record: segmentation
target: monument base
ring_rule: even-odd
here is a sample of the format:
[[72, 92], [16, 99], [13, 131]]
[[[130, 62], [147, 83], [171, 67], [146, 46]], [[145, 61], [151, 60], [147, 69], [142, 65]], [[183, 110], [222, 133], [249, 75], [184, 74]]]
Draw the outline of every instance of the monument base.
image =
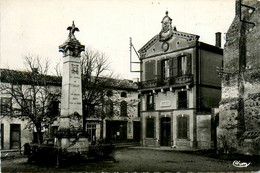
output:
[[56, 136], [57, 146], [61, 148], [63, 150], [65, 150], [69, 152], [75, 152], [80, 153], [87, 152], [89, 147], [89, 144], [87, 136], [83, 131], [81, 126], [82, 122], [82, 118], [76, 119], [72, 117], [60, 117], [60, 124], [59, 129]]

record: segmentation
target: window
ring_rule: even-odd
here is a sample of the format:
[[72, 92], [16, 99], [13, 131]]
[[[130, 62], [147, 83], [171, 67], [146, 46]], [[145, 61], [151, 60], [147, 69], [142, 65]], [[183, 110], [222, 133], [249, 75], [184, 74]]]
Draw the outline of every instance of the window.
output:
[[25, 115], [31, 113], [32, 113], [32, 100], [28, 99], [24, 99], [22, 103], [22, 108], [21, 106], [22, 112], [22, 114]]
[[87, 123], [86, 129], [87, 128], [86, 130], [88, 135], [88, 140], [92, 142], [95, 142], [96, 140], [96, 124], [92, 123]]
[[188, 135], [187, 137], [188, 131], [188, 117], [186, 116], [179, 116], [177, 119], [178, 136], [179, 139], [187, 139]]
[[21, 145], [21, 137], [20, 135], [21, 131], [20, 124], [10, 124], [10, 149], [20, 149]]
[[12, 104], [11, 99], [12, 98], [6, 98], [2, 97], [1, 100], [1, 114], [3, 115], [6, 114], [4, 115], [9, 114], [11, 113]]
[[127, 116], [127, 102], [123, 100], [122, 102], [121, 100], [120, 107], [121, 116]]
[[162, 79], [164, 79], [164, 80], [170, 77], [170, 74], [169, 61], [167, 58], [166, 60], [162, 60]]
[[144, 67], [145, 81], [154, 80], [156, 75], [155, 74], [155, 62], [157, 61], [153, 60], [150, 60], [152, 61], [148, 61], [144, 62]]
[[178, 92], [178, 108], [180, 109], [187, 108], [187, 102], [188, 104], [187, 97], [187, 92], [185, 91], [182, 91]]
[[149, 138], [154, 138], [154, 118], [147, 118], [146, 121], [146, 137]]
[[112, 90], [108, 90], [107, 93], [107, 97], [109, 97], [113, 96], [113, 94]]
[[180, 76], [188, 74], [192, 73], [191, 72], [191, 57], [187, 55], [182, 56], [178, 57], [178, 75]]
[[58, 126], [51, 126], [50, 129], [50, 137], [53, 138], [54, 136], [58, 131]]
[[113, 102], [111, 100], [107, 100], [105, 107], [106, 110], [106, 114], [111, 117], [113, 116]]
[[148, 94], [147, 97], [147, 104], [146, 107], [147, 105], [147, 110], [154, 110], [154, 96], [152, 94]]
[[59, 115], [60, 110], [59, 109], [59, 103], [60, 105], [59, 101], [52, 101], [52, 111], [51, 109], [52, 114], [56, 116]]
[[121, 97], [127, 97], [127, 93], [126, 92], [122, 92], [121, 95]]

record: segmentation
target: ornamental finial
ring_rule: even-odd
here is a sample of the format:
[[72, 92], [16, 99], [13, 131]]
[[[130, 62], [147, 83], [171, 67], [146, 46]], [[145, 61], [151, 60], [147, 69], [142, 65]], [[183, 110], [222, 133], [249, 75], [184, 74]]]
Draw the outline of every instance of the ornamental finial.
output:
[[76, 26], [75, 28], [74, 20], [72, 23], [72, 26], [70, 26], [66, 29], [70, 31], [69, 36], [70, 39], [75, 39], [75, 34], [74, 36], [75, 31], [79, 31], [79, 30]]
[[168, 16], [168, 10], [166, 10], [166, 16]]

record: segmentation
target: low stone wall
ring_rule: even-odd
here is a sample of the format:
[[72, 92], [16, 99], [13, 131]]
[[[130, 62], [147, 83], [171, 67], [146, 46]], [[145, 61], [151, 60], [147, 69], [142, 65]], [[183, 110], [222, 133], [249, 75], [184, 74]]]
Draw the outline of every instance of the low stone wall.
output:
[[197, 115], [197, 144], [197, 148], [202, 149], [210, 149], [212, 145], [211, 144], [211, 126], [211, 116], [210, 114], [208, 115]]

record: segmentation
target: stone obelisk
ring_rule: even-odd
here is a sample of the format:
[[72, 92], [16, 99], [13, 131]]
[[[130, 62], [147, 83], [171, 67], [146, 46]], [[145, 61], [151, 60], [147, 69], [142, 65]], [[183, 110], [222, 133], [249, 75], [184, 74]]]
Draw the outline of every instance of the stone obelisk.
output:
[[[60, 123], [59, 130], [68, 131], [76, 124], [71, 121], [76, 115], [79, 121], [76, 126], [81, 125], [82, 121], [82, 92], [81, 69], [81, 63], [80, 56], [81, 52], [85, 50], [85, 46], [80, 43], [75, 37], [74, 33], [79, 30], [75, 25], [73, 20], [72, 26], [70, 26], [66, 29], [70, 31], [69, 32], [68, 38], [65, 43], [59, 46], [59, 51], [63, 53], [63, 61], [62, 84], [61, 108]], [[68, 136], [64, 135], [61, 139], [61, 145], [62, 149], [68, 148], [70, 144], [70, 140]]]

